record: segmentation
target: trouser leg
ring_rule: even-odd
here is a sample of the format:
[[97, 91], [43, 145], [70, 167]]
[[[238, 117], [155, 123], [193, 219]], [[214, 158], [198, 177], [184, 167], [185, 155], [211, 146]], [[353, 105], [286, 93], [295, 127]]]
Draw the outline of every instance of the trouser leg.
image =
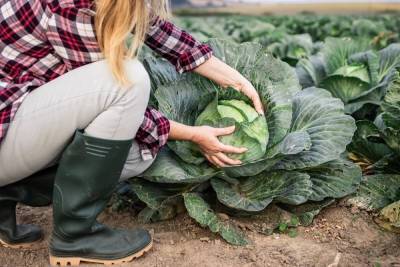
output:
[[147, 72], [139, 61], [133, 60], [125, 62], [128, 78], [133, 81], [133, 85], [123, 89], [114, 79], [106, 62], [102, 61], [90, 64], [74, 70], [52, 81], [28, 94], [18, 111], [0, 148], [0, 186], [11, 184], [29, 176], [36, 172], [54, 164], [58, 161], [63, 150], [72, 139], [76, 129], [84, 129], [85, 133], [91, 136], [105, 139], [116, 140], [132, 139], [135, 135], [143, 120], [143, 116], [148, 103], [150, 91], [150, 82]]

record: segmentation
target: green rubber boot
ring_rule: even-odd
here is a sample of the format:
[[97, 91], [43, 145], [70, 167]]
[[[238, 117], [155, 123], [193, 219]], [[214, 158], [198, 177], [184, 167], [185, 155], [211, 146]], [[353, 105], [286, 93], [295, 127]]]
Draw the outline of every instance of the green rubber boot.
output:
[[23, 180], [0, 188], [0, 244], [6, 247], [13, 248], [30, 248], [43, 238], [42, 230], [38, 226], [25, 224], [17, 225], [16, 222], [16, 206], [18, 202], [29, 206], [38, 207], [47, 206], [51, 204], [56, 167], [51, 167], [35, 174]]
[[77, 131], [74, 139], [64, 152], [60, 162], [55, 182], [53, 205], [54, 223], [53, 235], [50, 244], [50, 265], [76, 266], [83, 262], [91, 262], [99, 264], [119, 264], [130, 261], [142, 255], [152, 247], [152, 237], [147, 231], [141, 229], [133, 230], [119, 230], [111, 229], [97, 222], [97, 217], [104, 209], [114, 189], [118, 182], [130, 148], [133, 140], [121, 141], [107, 140], [91, 137]]

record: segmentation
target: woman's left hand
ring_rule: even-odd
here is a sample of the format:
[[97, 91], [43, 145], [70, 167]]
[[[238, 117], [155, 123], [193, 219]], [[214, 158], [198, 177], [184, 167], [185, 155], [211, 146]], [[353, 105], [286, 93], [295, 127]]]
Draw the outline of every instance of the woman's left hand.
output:
[[237, 90], [245, 95], [251, 99], [253, 103], [254, 107], [259, 114], [264, 114], [264, 109], [262, 103], [258, 94], [256, 90], [252, 84], [242, 75], [236, 70], [231, 67], [217, 58], [213, 56], [208, 60], [193, 71], [197, 73], [214, 81], [220, 85], [224, 88], [231, 87]]

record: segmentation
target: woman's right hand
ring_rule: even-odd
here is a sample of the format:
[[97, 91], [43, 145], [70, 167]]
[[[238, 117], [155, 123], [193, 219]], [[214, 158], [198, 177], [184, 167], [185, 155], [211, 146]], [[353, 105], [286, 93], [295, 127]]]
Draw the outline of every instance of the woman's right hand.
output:
[[218, 167], [225, 167], [231, 165], [240, 165], [242, 161], [229, 158], [226, 154], [240, 154], [246, 152], [247, 148], [242, 148], [226, 145], [219, 141], [218, 137], [232, 134], [235, 130], [235, 126], [228, 127], [224, 128], [215, 128], [208, 126], [195, 126], [193, 136], [191, 141], [197, 144], [205, 157], [209, 162]]

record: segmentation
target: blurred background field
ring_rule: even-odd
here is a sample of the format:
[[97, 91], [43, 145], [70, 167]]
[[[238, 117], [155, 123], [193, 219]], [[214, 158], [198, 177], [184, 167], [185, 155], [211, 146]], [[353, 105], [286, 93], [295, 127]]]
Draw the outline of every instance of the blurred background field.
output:
[[219, 13], [224, 13], [257, 14], [290, 14], [302, 12], [315, 12], [320, 14], [353, 13], [369, 13], [387, 11], [400, 11], [400, 1], [396, 0], [377, 0], [373, 1], [359, 0], [353, 0], [349, 1], [341, 0], [271, 0], [173, 0], [172, 4], [178, 12], [187, 12], [195, 14], [200, 12]]
[[266, 51], [294, 66], [301, 58], [305, 58], [318, 53], [323, 47], [325, 39], [331, 37], [337, 38], [350, 37], [369, 44], [373, 49], [381, 49], [393, 43], [399, 42], [400, 22], [400, 0], [369, 1], [361, 0], [356, 1], [298, 0], [244, 0], [240, 1], [236, 0], [217, 1], [207, 0], [176, 0], [172, 2], [174, 10], [176, 23], [202, 41], [206, 41], [210, 38], [217, 38], [228, 39], [239, 43], [251, 41], [260, 43], [265, 47]]

